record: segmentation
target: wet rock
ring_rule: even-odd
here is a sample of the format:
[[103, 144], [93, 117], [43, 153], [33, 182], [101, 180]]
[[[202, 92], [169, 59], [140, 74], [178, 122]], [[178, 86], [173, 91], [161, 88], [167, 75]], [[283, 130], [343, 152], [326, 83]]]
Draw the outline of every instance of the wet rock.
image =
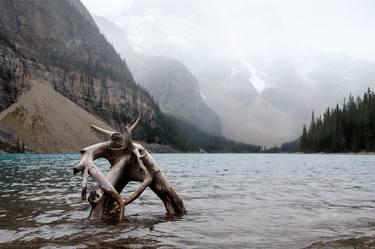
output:
[[362, 237], [360, 238], [353, 238], [337, 240], [329, 241], [322, 241], [314, 243], [304, 248], [307, 249], [374, 249], [375, 247], [375, 238], [371, 237]]

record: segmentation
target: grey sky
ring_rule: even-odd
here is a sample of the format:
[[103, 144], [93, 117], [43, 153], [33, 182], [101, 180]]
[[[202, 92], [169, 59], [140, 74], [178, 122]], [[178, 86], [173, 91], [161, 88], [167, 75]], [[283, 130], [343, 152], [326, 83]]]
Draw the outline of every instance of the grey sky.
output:
[[[192, 13], [202, 11], [214, 11], [218, 19], [227, 20], [229, 21], [239, 15], [252, 22], [256, 21], [254, 10], [261, 9], [264, 13], [273, 12], [279, 17], [285, 32], [295, 35], [301, 42], [318, 50], [333, 52], [341, 51], [350, 56], [363, 59], [375, 60], [375, 18], [373, 14], [375, 11], [375, 1], [369, 0], [256, 0], [242, 1], [244, 0], [208, 0], [198, 1], [180, 0], [172, 0], [168, 1], [164, 0], [153, 1], [131, 0], [83, 0], [83, 2], [92, 14], [103, 16], [120, 25], [126, 25], [127, 15], [137, 15], [140, 10], [144, 16], [146, 12], [152, 13], [156, 10], [163, 14], [175, 13], [180, 16], [181, 20]], [[137, 39], [130, 34], [130, 39], [134, 41]], [[261, 38], [256, 45], [255, 46], [262, 44]], [[233, 8], [233, 6], [240, 6], [240, 8]], [[132, 7], [136, 4], [136, 8]], [[264, 25], [260, 22], [260, 26]], [[265, 34], [268, 30], [264, 30]]]

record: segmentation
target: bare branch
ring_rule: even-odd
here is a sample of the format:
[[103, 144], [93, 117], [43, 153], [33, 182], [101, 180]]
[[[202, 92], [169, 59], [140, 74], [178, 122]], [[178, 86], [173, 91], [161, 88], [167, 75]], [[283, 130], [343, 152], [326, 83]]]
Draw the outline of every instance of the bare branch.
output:
[[145, 176], [143, 182], [140, 184], [139, 184], [137, 188], [132, 195], [131, 194], [128, 198], [124, 199], [124, 204], [125, 206], [129, 204], [138, 198], [147, 187], [151, 184], [152, 180], [152, 178], [149, 172], [145, 167], [142, 161], [138, 155], [139, 154], [138, 149], [134, 149], [138, 152], [134, 154], [136, 154], [138, 163]]
[[101, 134], [106, 135], [110, 137], [113, 136], [111, 135], [117, 132], [115, 132], [106, 130], [95, 125], [91, 124], [91, 128]]
[[116, 190], [105, 178], [93, 161], [98, 152], [102, 148], [103, 144], [97, 144], [84, 149], [81, 152], [81, 158], [80, 163], [75, 166], [73, 171], [76, 173], [83, 170], [83, 176], [81, 198], [82, 200], [86, 200], [86, 194], [88, 175], [91, 175], [95, 181], [104, 192], [112, 196], [119, 206], [120, 208], [120, 214], [119, 221], [122, 222], [124, 214], [124, 205], [119, 193]]
[[83, 171], [82, 178], [83, 176], [82, 185], [81, 196], [81, 200], [86, 200], [86, 194], [87, 190], [88, 178], [89, 173], [88, 171], [88, 167], [85, 167]]
[[132, 126], [128, 128], [129, 133], [132, 134], [132, 133], [136, 127], [139, 123], [139, 122], [141, 119], [141, 117], [138, 117], [136, 121], [134, 122]]

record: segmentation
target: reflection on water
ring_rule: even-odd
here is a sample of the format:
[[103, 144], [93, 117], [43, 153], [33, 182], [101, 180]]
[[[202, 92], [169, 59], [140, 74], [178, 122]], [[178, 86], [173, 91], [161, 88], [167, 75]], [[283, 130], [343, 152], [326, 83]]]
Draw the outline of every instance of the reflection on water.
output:
[[[71, 166], [78, 162], [79, 155], [0, 155], [0, 247], [11, 248], [56, 248], [64, 246], [70, 248], [242, 248], [301, 248], [313, 243], [309, 248], [327, 248], [346, 246], [353, 242], [370, 245], [375, 232], [375, 181], [375, 156], [355, 155], [275, 155], [253, 154], [155, 154], [155, 158], [172, 184], [183, 199], [188, 210], [188, 215], [178, 218], [166, 218], [163, 203], [148, 189], [137, 201], [126, 208], [126, 222], [120, 225], [116, 224], [117, 216], [111, 217], [100, 223], [89, 223], [86, 219], [89, 213], [89, 204], [80, 201], [80, 188], [81, 176], [73, 176]], [[100, 167], [104, 172], [108, 166], [105, 161], [98, 161]], [[123, 195], [135, 189], [135, 185], [130, 185]], [[336, 240], [325, 247], [326, 240]]]

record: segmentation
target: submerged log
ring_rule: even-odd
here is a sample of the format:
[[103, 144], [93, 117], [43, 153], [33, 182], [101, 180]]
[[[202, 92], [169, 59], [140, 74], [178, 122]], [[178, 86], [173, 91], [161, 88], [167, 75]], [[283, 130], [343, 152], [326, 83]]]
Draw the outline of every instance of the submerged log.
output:
[[[104, 158], [108, 160], [111, 166], [108, 172], [104, 177], [103, 181], [107, 184], [112, 185], [119, 194], [129, 182], [134, 181], [140, 182], [134, 193], [123, 200], [123, 205], [128, 205], [139, 197], [144, 190], [148, 187], [162, 200], [166, 209], [168, 215], [182, 215], [186, 214], [186, 210], [182, 201], [174, 190], [153, 159], [150, 153], [141, 145], [131, 141], [131, 133], [135, 126], [139, 122], [139, 118], [132, 127], [128, 128], [124, 135], [116, 132], [111, 132], [95, 126], [91, 126], [96, 131], [111, 137], [111, 141], [95, 144], [86, 148], [81, 151], [81, 159], [87, 154], [91, 154], [93, 160], [100, 158]], [[98, 220], [102, 219], [106, 210], [109, 210], [109, 205], [113, 203], [114, 194], [103, 188], [101, 182], [97, 182], [94, 186], [89, 195], [88, 200], [91, 205], [91, 211], [89, 217], [90, 220]], [[126, 145], [124, 146], [116, 146], [120, 144]], [[119, 139], [120, 134], [123, 139]]]

